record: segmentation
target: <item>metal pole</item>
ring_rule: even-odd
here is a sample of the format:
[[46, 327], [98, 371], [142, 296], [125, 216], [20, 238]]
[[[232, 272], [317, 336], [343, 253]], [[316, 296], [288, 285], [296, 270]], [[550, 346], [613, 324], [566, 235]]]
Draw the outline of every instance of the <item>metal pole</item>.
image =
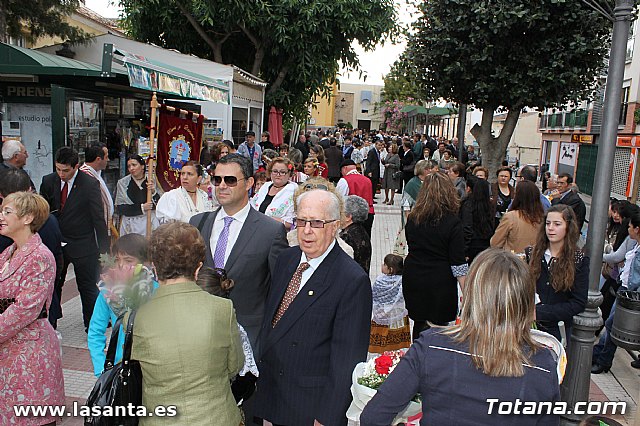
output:
[[458, 145], [458, 160], [464, 164], [463, 157], [464, 159], [465, 142], [464, 144], [466, 130], [466, 126], [467, 104], [460, 104], [458, 112], [458, 122], [457, 135], [459, 144]]
[[[595, 174], [603, 179], [595, 179], [587, 236], [586, 253], [590, 256], [589, 293], [585, 311], [574, 317], [571, 337], [567, 355], [568, 359], [567, 373], [561, 388], [562, 400], [568, 403], [568, 407], [573, 407], [575, 403], [588, 401], [593, 342], [595, 341], [595, 332], [603, 323], [598, 307], [603, 300], [598, 288], [599, 284], [611, 186], [618, 126], [628, 35], [633, 9], [634, 0], [616, 0], [611, 50], [606, 85], [603, 123]], [[581, 416], [572, 414], [563, 416], [562, 424], [578, 424]]]

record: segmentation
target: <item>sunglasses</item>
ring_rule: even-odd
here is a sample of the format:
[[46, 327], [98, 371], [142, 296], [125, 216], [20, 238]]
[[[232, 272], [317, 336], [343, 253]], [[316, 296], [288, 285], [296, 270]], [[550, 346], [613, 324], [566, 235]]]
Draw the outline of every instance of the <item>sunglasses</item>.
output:
[[306, 224], [309, 223], [312, 229], [313, 228], [324, 228], [326, 223], [327, 224], [332, 223], [332, 222], [336, 222], [338, 220], [308, 220], [297, 218], [294, 219], [297, 228], [302, 228], [306, 227]]
[[219, 186], [222, 182], [224, 178], [225, 185], [229, 187], [233, 187], [237, 186], [237, 185], [240, 180], [244, 180], [246, 178], [241, 178], [239, 179], [235, 176], [213, 176], [213, 182], [214, 186]]

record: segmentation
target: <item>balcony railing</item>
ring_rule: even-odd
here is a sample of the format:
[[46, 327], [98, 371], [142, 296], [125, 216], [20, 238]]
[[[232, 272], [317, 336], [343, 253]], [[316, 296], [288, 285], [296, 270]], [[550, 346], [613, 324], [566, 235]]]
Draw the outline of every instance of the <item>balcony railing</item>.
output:
[[577, 109], [579, 110], [565, 111], [561, 111], [553, 113], [544, 113], [540, 119], [540, 129], [562, 129], [566, 128], [570, 129], [579, 128], [587, 128], [588, 110], [584, 109]]

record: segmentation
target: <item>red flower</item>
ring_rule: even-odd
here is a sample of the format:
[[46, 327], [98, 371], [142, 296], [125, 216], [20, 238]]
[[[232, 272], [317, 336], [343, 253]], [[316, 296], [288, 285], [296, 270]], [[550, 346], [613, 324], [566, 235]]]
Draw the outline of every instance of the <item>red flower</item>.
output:
[[375, 359], [375, 368], [377, 373], [380, 374], [385, 374], [383, 375], [389, 374], [390, 367], [394, 364], [392, 358], [386, 355], [382, 355]]

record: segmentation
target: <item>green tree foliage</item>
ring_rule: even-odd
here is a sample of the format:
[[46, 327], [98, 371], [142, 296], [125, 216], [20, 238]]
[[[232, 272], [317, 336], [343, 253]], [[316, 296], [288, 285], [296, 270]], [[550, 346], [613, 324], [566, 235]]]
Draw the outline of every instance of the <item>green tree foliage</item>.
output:
[[271, 1], [219, 0], [121, 0], [126, 28], [130, 35], [139, 40], [189, 53], [221, 63], [237, 65], [268, 82], [266, 104], [283, 108], [286, 114], [302, 118], [306, 116], [311, 99], [317, 94], [328, 97], [341, 63], [346, 69], [359, 70], [359, 61], [351, 45], [356, 40], [366, 49], [372, 49], [380, 40], [396, 32], [396, 17], [392, 0], [275, 0]]
[[31, 42], [42, 36], [56, 36], [73, 41], [83, 39], [84, 33], [76, 27], [70, 26], [64, 19], [70, 15], [80, 6], [81, 0], [40, 0], [34, 1], [0, 0], [0, 41], [5, 42], [11, 37], [18, 38], [24, 35]]
[[421, 89], [418, 83], [418, 70], [415, 65], [406, 57], [407, 50], [393, 64], [388, 74], [384, 76], [384, 88], [381, 94], [381, 103], [397, 100], [406, 100], [411, 97], [415, 102], [420, 103], [424, 100], [419, 98], [425, 93]]
[[[611, 23], [582, 2], [571, 0], [425, 0], [420, 6], [421, 16], [414, 25], [405, 56], [422, 70], [417, 76], [423, 99], [443, 99], [473, 105], [483, 110], [482, 122], [470, 130], [482, 148], [483, 162], [489, 167], [491, 177], [502, 160], [522, 108], [560, 106], [570, 102], [588, 98], [592, 94], [609, 48]], [[495, 109], [507, 110], [507, 118], [500, 135], [494, 136], [490, 130]]]

